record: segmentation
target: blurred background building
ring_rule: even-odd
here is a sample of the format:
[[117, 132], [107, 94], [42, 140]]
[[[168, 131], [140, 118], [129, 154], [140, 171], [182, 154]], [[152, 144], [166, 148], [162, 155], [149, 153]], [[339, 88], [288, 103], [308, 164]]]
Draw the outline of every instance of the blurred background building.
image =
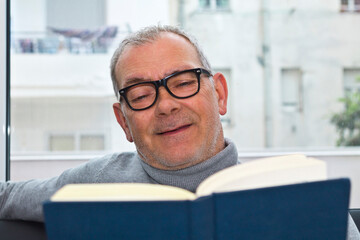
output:
[[[112, 103], [116, 101], [112, 88], [109, 69], [110, 59], [115, 48], [126, 35], [150, 24], [168, 24], [181, 26], [198, 39], [214, 70], [224, 73], [228, 80], [229, 90], [229, 111], [222, 119], [226, 136], [235, 141], [241, 155], [248, 152], [305, 151], [322, 150], [340, 152], [343, 148], [335, 148], [338, 137], [335, 127], [330, 121], [332, 115], [345, 107], [339, 100], [347, 92], [360, 89], [357, 79], [360, 75], [360, 0], [256, 0], [250, 1], [218, 0], [40, 0], [11, 0], [11, 143], [12, 175], [14, 179], [31, 178], [29, 168], [19, 166], [35, 166], [33, 161], [46, 161], [48, 165], [67, 160], [82, 162], [89, 158], [109, 152], [135, 150], [134, 145], [127, 142], [113, 115]], [[58, 173], [62, 168], [54, 166], [40, 172], [45, 176]], [[332, 167], [335, 173], [340, 167]]]

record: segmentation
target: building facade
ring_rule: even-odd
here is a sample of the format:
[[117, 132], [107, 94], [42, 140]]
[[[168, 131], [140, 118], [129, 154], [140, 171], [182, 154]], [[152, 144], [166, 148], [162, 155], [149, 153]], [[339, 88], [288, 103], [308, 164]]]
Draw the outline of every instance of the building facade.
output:
[[[113, 151], [134, 150], [134, 146], [127, 142], [112, 113], [112, 102], [117, 101], [113, 95], [109, 71], [109, 63], [112, 53], [119, 41], [128, 33], [150, 24], [172, 24], [181, 25], [198, 39], [210, 61], [214, 71], [222, 71], [228, 79], [229, 89], [229, 113], [222, 118], [226, 136], [234, 140], [240, 150], [333, 148], [338, 135], [330, 121], [331, 114], [344, 108], [338, 99], [344, 96], [346, 89], [357, 88], [356, 78], [360, 73], [360, 41], [358, 1], [322, 0], [317, 1], [273, 0], [240, 1], [198, 0], [173, 0], [141, 1], [94, 0], [86, 1], [29, 0], [25, 3], [21, 1], [12, 1], [12, 40], [11, 73], [12, 135], [11, 149], [14, 154], [62, 152]], [[80, 30], [95, 33], [105, 26], [117, 26], [117, 33], [106, 47], [93, 39], [87, 40], [70, 34]], [[55, 34], [54, 28], [62, 30], [63, 34]]]

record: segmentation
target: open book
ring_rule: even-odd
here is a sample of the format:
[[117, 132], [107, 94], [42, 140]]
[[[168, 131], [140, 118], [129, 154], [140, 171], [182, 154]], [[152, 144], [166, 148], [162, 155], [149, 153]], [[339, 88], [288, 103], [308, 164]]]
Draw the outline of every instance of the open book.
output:
[[61, 189], [52, 196], [51, 201], [135, 201], [158, 200], [191, 200], [217, 192], [226, 192], [290, 184], [320, 180], [326, 180], [326, 166], [325, 162], [314, 158], [310, 158], [300, 154], [293, 154], [284, 156], [265, 158], [256, 160], [230, 167], [218, 172], [204, 180], [199, 186], [195, 194], [180, 188], [169, 186], [151, 184], [131, 183], [114, 183], [92, 184], [73, 184], [67, 185]]
[[49, 240], [72, 239], [153, 239], [190, 240], [267, 239], [346, 239], [350, 183], [348, 179], [326, 180], [326, 165], [322, 161], [300, 155], [289, 155], [280, 157], [266, 158], [252, 161], [222, 170], [204, 180], [199, 186], [195, 194], [183, 189], [161, 185], [129, 183], [89, 184], [67, 185], [54, 194], [50, 201], [46, 201], [43, 205], [46, 229]]

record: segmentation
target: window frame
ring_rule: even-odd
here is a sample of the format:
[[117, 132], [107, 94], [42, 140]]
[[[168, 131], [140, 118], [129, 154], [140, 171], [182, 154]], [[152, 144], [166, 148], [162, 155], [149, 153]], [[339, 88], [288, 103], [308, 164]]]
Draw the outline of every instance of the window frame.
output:
[[[286, 112], [299, 112], [299, 113], [303, 112], [303, 96], [304, 92], [303, 87], [303, 73], [301, 68], [299, 67], [285, 67], [281, 68], [281, 102], [282, 110]], [[289, 89], [286, 89], [289, 83], [288, 81], [293, 81], [291, 80], [295, 80], [295, 89], [293, 89], [296, 97], [295, 101], [288, 101], [284, 98], [286, 98], [285, 93], [289, 91]], [[299, 74], [297, 79], [285, 79], [285, 74], [288, 73], [294, 73], [296, 72]]]
[[[355, 91], [360, 91], [360, 82], [356, 82], [358, 81], [357, 77], [360, 76], [360, 68], [358, 67], [343, 67], [343, 87], [344, 95], [346, 95], [346, 93], [357, 92]], [[350, 79], [352, 80], [348, 81], [349, 77], [349, 74], [354, 76], [356, 78], [354, 79]], [[359, 72], [359, 75], [355, 74], [351, 74], [351, 72]]]
[[[10, 0], [0, 0], [0, 33], [6, 33], [4, 34], [0, 34], [0, 98], [2, 98], [0, 101], [2, 105], [0, 111], [1, 136], [0, 143], [0, 180], [9, 179], [10, 161], [10, 138], [9, 134], [10, 124], [10, 55]], [[341, 168], [333, 168], [336, 173], [342, 174], [342, 170], [353, 168], [354, 170], [353, 164], [358, 162], [358, 158], [360, 155], [360, 148], [352, 149], [342, 149], [342, 148], [333, 150], [325, 149], [321, 149], [310, 151], [301, 147], [299, 148], [290, 150], [282, 149], [268, 149], [264, 148], [261, 152], [257, 149], [253, 149], [250, 151], [239, 151], [239, 158], [243, 160], [247, 157], [251, 158], [255, 158], [286, 154], [296, 152], [301, 152], [309, 156], [321, 157], [329, 159], [335, 162], [341, 160]], [[84, 156], [83, 155], [79, 156], [75, 155], [43, 156], [16, 156], [14, 157], [17, 162], [23, 160], [29, 162], [33, 160], [48, 161], [57, 160], [62, 161], [74, 161], [81, 160], [86, 161], [100, 155], [93, 154]], [[359, 195], [352, 194], [352, 198], [356, 197], [359, 203], [360, 201]], [[360, 182], [359, 176], [354, 174], [353, 179], [359, 179], [359, 180], [355, 182]], [[344, 158], [351, 158], [347, 162], [343, 162]], [[352, 186], [355, 189], [360, 189], [356, 184]], [[6, 108], [8, 110], [2, 114], [1, 110]], [[31, 169], [37, 168], [32, 164]], [[241, 124], [241, 119], [239, 119], [239, 124]], [[356, 208], [360, 206], [352, 206]], [[230, 3], [229, 7], [231, 7], [231, 1]], [[104, 155], [102, 152], [100, 156]], [[5, 12], [7, 14], [1, 14]]]
[[[78, 131], [74, 132], [52, 132], [48, 133], [47, 140], [48, 138], [48, 147], [47, 145], [48, 154], [56, 152], [61, 154], [62, 152], [66, 152], [71, 154], [76, 154], [80, 152], [106, 152], [108, 148], [107, 140], [108, 138], [107, 134], [105, 132], [97, 131]], [[53, 137], [72, 137], [74, 141], [73, 145], [74, 149], [73, 150], [63, 151], [57, 151], [51, 150], [51, 140], [49, 140]], [[82, 150], [81, 146], [82, 142], [82, 137], [91, 137], [93, 136], [102, 137], [103, 139], [103, 146], [104, 148], [100, 150]]]
[[200, 11], [229, 11], [230, 9], [230, 1], [228, 1], [228, 6], [218, 6], [217, 1], [218, 0], [209, 0], [209, 5], [206, 5], [202, 6], [199, 0], [198, 5], [199, 3], [198, 7]]
[[358, 0], [346, 0], [346, 2], [343, 1], [345, 0], [341, 0], [340, 4], [341, 6], [340, 11], [343, 12], [360, 12], [360, 3], [357, 3]]
[[1, 135], [0, 144], [0, 181], [6, 181], [10, 179], [10, 133], [9, 135], [10, 127], [10, 0], [0, 0], [0, 12], [1, 10], [0, 19], [0, 32], [5, 32], [5, 34], [0, 34], [0, 95], [1, 99], [0, 116]]

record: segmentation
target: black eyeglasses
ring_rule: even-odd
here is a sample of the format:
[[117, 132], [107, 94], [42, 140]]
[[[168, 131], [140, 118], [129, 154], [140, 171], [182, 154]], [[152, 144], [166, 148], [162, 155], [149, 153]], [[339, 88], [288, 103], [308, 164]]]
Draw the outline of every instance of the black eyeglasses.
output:
[[212, 74], [207, 70], [200, 68], [196, 68], [194, 69], [190, 69], [174, 73], [160, 80], [156, 81], [149, 81], [137, 83], [130, 86], [124, 88], [119, 91], [119, 95], [123, 97], [130, 108], [135, 111], [138, 111], [147, 109], [154, 105], [158, 97], [159, 87], [163, 85], [170, 95], [174, 97], [179, 99], [183, 99], [191, 97], [195, 95], [199, 92], [200, 88], [200, 84], [201, 74], [206, 74], [209, 78]]

